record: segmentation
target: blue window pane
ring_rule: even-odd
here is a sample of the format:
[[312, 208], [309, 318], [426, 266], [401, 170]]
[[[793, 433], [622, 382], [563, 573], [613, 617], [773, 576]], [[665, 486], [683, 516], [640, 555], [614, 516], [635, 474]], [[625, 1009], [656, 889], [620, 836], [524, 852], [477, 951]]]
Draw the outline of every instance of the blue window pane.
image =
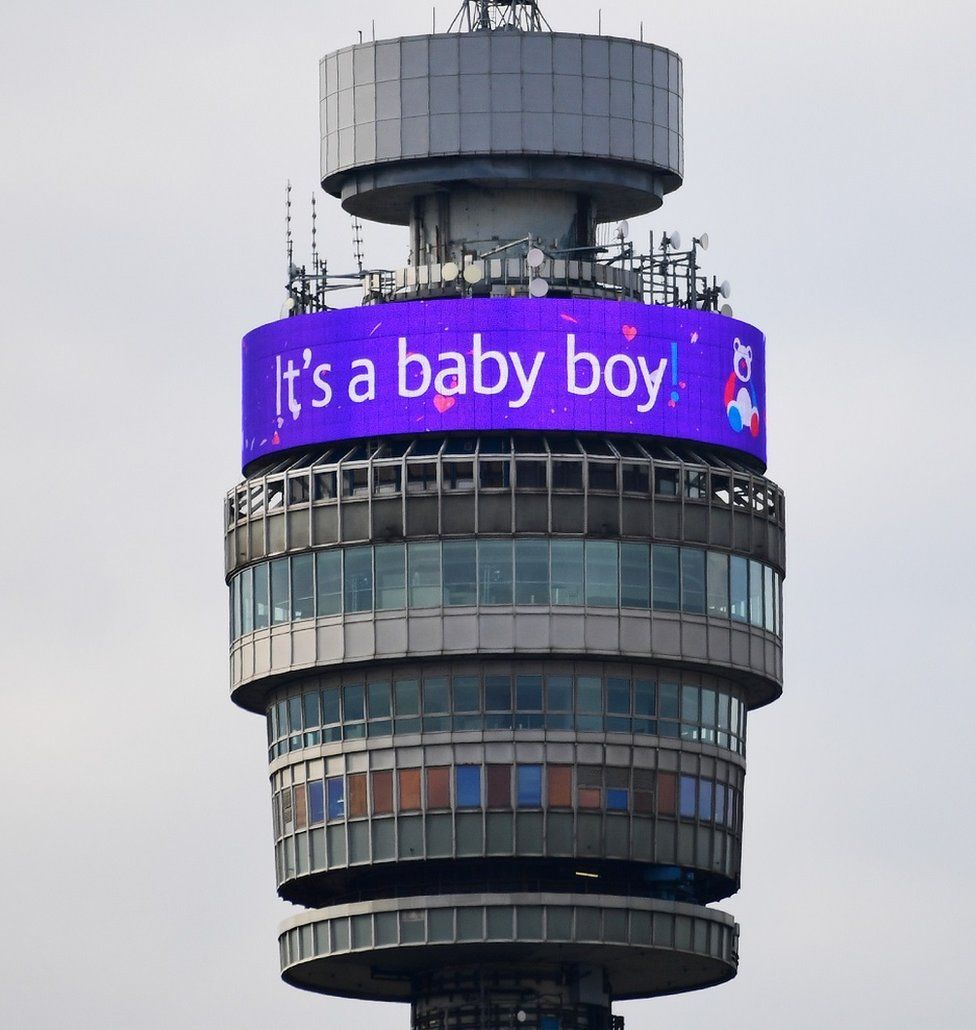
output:
[[517, 795], [519, 807], [540, 807], [542, 803], [542, 765], [517, 765]]
[[630, 681], [622, 677], [607, 677], [607, 712], [616, 715], [630, 715]]
[[680, 610], [679, 548], [654, 544], [652, 567], [653, 591], [653, 608], [660, 610]]
[[443, 605], [448, 606], [464, 606], [477, 604], [477, 580], [476, 547], [475, 541], [448, 541], [443, 544]]
[[320, 823], [324, 821], [324, 793], [323, 782], [320, 780], [308, 781], [307, 787], [308, 795], [308, 816], [310, 824]]
[[511, 678], [507, 676], [486, 676], [485, 681], [485, 707], [487, 711], [512, 711], [512, 695]]
[[681, 548], [681, 574], [682, 606], [684, 611], [692, 613], [704, 613], [706, 608], [705, 575], [705, 552], [701, 550], [692, 548]]
[[659, 713], [662, 718], [673, 719], [679, 719], [679, 689], [677, 684], [667, 683], [661, 683], [659, 690], [659, 702], [660, 706]]
[[748, 621], [748, 560], [738, 556], [732, 556], [730, 564], [730, 607], [732, 619], [739, 621]]
[[304, 713], [304, 724], [305, 728], [314, 728], [320, 725], [319, 695], [316, 691], [303, 694], [302, 698]]
[[265, 629], [269, 624], [270, 613], [269, 600], [269, 572], [267, 563], [262, 563], [254, 567], [253, 573], [254, 577], [254, 629]]
[[716, 823], [721, 825], [725, 823], [726, 813], [726, 789], [724, 785], [718, 783], [715, 793], [715, 812], [714, 814]]
[[341, 610], [341, 552], [337, 550], [319, 551], [316, 555], [316, 611], [319, 616], [340, 614]]
[[749, 620], [752, 625], [761, 627], [763, 623], [763, 567], [759, 562], [749, 561]]
[[287, 557], [271, 562], [271, 594], [272, 620], [274, 624], [278, 624], [289, 621], [291, 617], [289, 580], [289, 563]]
[[344, 780], [342, 776], [327, 778], [326, 783], [327, 805], [328, 820], [342, 819], [345, 814], [344, 789]]
[[557, 605], [583, 605], [583, 545], [582, 541], [560, 540], [553, 540], [551, 544], [552, 586], [552, 604]]
[[346, 549], [344, 556], [344, 600], [346, 612], [363, 612], [372, 610], [373, 600], [372, 547], [355, 547]]
[[549, 603], [550, 594], [549, 585], [549, 542], [545, 539], [523, 539], [515, 541], [515, 600], [517, 604], [533, 604], [544, 605]]
[[455, 712], [466, 713], [478, 712], [481, 708], [480, 685], [478, 678], [474, 676], [459, 676], [454, 679], [453, 687]]
[[423, 685], [423, 709], [425, 715], [431, 715], [444, 714], [450, 712], [448, 682], [447, 677], [425, 678]]
[[481, 605], [511, 605], [513, 596], [513, 552], [511, 540], [480, 540], [478, 544], [478, 562], [479, 596]]
[[606, 806], [609, 811], [627, 811], [629, 807], [629, 791], [624, 788], [608, 788], [606, 792]]
[[577, 680], [577, 711], [583, 713], [600, 713], [603, 709], [602, 682], [599, 677], [589, 676], [579, 676]]
[[288, 699], [288, 709], [289, 733], [299, 733], [302, 729], [302, 701], [301, 696], [295, 696]]
[[340, 713], [340, 694], [338, 686], [326, 687], [322, 692], [323, 720], [324, 725], [338, 724], [341, 720]]
[[585, 545], [585, 563], [586, 603], [593, 606], [614, 607], [618, 604], [618, 562], [617, 545], [615, 541], [586, 540]]
[[687, 776], [680, 776], [679, 810], [680, 816], [684, 818], [694, 818], [696, 809], [696, 791], [697, 781], [695, 777]]
[[365, 709], [364, 688], [362, 684], [352, 684], [343, 686], [343, 722], [351, 722], [362, 721], [365, 717]]
[[370, 719], [388, 719], [391, 715], [391, 688], [389, 682], [373, 682], [368, 685], [368, 710]]
[[650, 609], [650, 550], [648, 544], [634, 543], [620, 543], [620, 583], [621, 593], [620, 602], [623, 607]]
[[536, 712], [542, 710], [542, 676], [521, 675], [516, 677], [516, 710], [523, 712]]
[[771, 567], [767, 566], [764, 569], [764, 616], [763, 623], [765, 628], [771, 632], [775, 632], [774, 597], [774, 586], [773, 571]]
[[473, 765], [458, 765], [456, 769], [456, 803], [458, 807], [481, 807], [481, 767]]
[[712, 781], [706, 780], [700, 781], [699, 802], [699, 812], [701, 820], [711, 820], [713, 813], [713, 791], [714, 785]]
[[396, 715], [400, 717], [405, 716], [416, 716], [420, 714], [419, 680], [399, 680], [395, 682], [394, 694]]
[[548, 676], [546, 681], [547, 695], [547, 710], [559, 712], [571, 712], [573, 708], [573, 685], [571, 676]]

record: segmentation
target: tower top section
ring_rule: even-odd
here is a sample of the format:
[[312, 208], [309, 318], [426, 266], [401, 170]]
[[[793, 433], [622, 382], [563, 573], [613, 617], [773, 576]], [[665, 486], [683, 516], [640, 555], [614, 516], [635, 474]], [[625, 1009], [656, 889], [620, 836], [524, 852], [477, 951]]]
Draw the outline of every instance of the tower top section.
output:
[[527, 31], [546, 31], [551, 28], [540, 10], [538, 0], [464, 0], [459, 11], [451, 25], [449, 31], [476, 32], [506, 30]]

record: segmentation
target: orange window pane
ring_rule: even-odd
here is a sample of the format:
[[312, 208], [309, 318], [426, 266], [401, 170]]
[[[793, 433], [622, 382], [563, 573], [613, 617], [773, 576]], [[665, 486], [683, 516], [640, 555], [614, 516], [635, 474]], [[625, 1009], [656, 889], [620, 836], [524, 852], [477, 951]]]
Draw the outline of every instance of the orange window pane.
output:
[[601, 807], [601, 788], [580, 788], [578, 794], [580, 808], [597, 809]]
[[511, 777], [512, 767], [508, 765], [487, 765], [487, 805], [491, 808], [511, 808]]
[[572, 807], [572, 768], [568, 766], [547, 766], [548, 792], [548, 806], [553, 807]]
[[307, 825], [307, 816], [306, 793], [304, 785], [296, 788], [294, 793], [295, 825], [295, 829], [304, 829]]
[[399, 770], [399, 811], [416, 811], [421, 809], [421, 774], [419, 768]]
[[677, 778], [675, 773], [659, 772], [658, 777], [658, 814], [674, 816], [676, 812], [676, 784]]
[[373, 814], [391, 814], [393, 810], [393, 780], [391, 771], [377, 771], [372, 773], [372, 790]]
[[347, 775], [347, 782], [346, 786], [347, 792], [346, 800], [347, 816], [351, 818], [365, 817], [367, 813], [367, 782], [365, 773]]
[[450, 771], [448, 767], [433, 767], [427, 769], [427, 808], [432, 809], [441, 809], [450, 808]]

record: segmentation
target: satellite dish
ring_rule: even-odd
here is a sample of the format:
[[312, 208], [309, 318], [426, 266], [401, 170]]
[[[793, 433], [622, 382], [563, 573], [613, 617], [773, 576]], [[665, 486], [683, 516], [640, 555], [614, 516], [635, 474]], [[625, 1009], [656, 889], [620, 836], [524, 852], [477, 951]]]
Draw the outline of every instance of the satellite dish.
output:
[[681, 243], [681, 238], [679, 232], [672, 232], [667, 236], [668, 245], [676, 249], [680, 247]]
[[537, 269], [541, 267], [545, 260], [545, 254], [538, 248], [533, 247], [526, 253], [526, 263], [530, 269]]
[[484, 277], [484, 269], [482, 263], [479, 262], [468, 265], [464, 270], [463, 275], [464, 281], [470, 285], [474, 285], [480, 282]]
[[730, 318], [733, 314], [733, 310], [731, 306], [725, 303], [720, 309], [720, 314]]
[[723, 298], [728, 298], [731, 293], [731, 284], [726, 280], [721, 283], [719, 287], [719, 291]]
[[616, 234], [618, 239], [622, 242], [626, 240], [629, 236], [630, 232], [629, 222], [626, 220], [621, 220], [617, 227]]
[[547, 280], [538, 277], [531, 280], [528, 288], [530, 296], [537, 298], [545, 297], [549, 291], [549, 284]]
[[296, 305], [296, 300], [292, 297], [288, 297], [281, 306], [280, 313], [280, 318], [288, 318]]
[[460, 273], [458, 265], [453, 262], [446, 262], [441, 269], [441, 276], [443, 281], [448, 282], [452, 282], [456, 280]]
[[709, 243], [709, 237], [707, 232], [701, 234], [700, 238], [698, 239], [698, 243], [702, 250], [708, 251]]

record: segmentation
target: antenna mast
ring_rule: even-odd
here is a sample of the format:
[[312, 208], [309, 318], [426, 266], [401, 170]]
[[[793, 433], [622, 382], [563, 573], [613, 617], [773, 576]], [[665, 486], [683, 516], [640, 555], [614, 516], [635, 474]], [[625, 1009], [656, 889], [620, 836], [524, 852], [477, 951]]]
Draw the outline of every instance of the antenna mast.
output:
[[551, 27], [541, 12], [538, 0], [464, 0], [460, 9], [449, 27], [449, 32], [472, 32], [505, 30], [528, 32], [552, 31]]

